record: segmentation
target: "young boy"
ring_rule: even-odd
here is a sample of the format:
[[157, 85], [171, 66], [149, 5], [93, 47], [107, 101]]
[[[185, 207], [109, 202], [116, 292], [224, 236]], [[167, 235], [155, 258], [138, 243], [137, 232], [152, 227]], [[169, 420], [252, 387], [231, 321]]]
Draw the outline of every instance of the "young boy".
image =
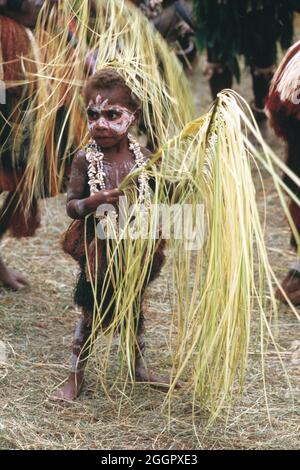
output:
[[[64, 239], [64, 250], [79, 262], [81, 270], [75, 292], [75, 303], [82, 308], [82, 314], [75, 331], [72, 358], [72, 368], [66, 383], [56, 391], [55, 398], [66, 400], [73, 400], [79, 395], [84, 379], [84, 372], [91, 344], [94, 304], [93, 291], [87, 268], [87, 263], [93, 264], [94, 260], [86, 260], [85, 239], [88, 246], [88, 251], [95, 259], [95, 252], [92, 248], [97, 244], [99, 253], [97, 274], [98, 292], [97, 305], [102, 299], [102, 306], [106, 312], [101, 324], [104, 329], [110, 324], [115, 312], [114, 302], [110, 305], [114, 289], [111, 282], [105, 294], [100, 294], [107, 270], [106, 265], [107, 260], [105, 244], [98, 239], [95, 243], [94, 217], [90, 217], [85, 221], [85, 217], [95, 213], [100, 204], [117, 204], [122, 192], [118, 189], [122, 181], [133, 169], [143, 165], [150, 153], [147, 149], [141, 148], [129, 135], [129, 128], [137, 122], [139, 113], [137, 100], [121, 76], [114, 70], [109, 68], [98, 72], [88, 80], [85, 90], [89, 130], [92, 141], [86, 148], [78, 153], [73, 162], [67, 200], [67, 214], [76, 221], [70, 227]], [[137, 335], [135, 359], [135, 377], [137, 381], [169, 385], [169, 380], [149, 373], [145, 366], [143, 355], [145, 347], [143, 336], [143, 315], [141, 311], [141, 301], [137, 301], [136, 324], [135, 330]], [[149, 282], [158, 275], [164, 261], [163, 244], [161, 241], [154, 255], [149, 278]]]

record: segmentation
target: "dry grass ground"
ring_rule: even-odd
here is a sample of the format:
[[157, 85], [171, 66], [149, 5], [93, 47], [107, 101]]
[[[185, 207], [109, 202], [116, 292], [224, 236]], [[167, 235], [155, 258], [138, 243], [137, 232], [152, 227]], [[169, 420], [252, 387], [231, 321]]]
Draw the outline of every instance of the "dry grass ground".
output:
[[[289, 373], [291, 384], [289, 388], [278, 358], [271, 350], [266, 358], [266, 386], [271, 420], [268, 420], [263, 390], [259, 355], [251, 354], [244, 395], [229, 413], [227, 419], [218, 420], [209, 430], [205, 430], [203, 416], [199, 411], [193, 425], [192, 410], [187, 391], [180, 392], [169, 423], [167, 410], [162, 410], [162, 393], [137, 384], [129, 397], [123, 399], [123, 406], [119, 409], [117, 403], [122, 394], [116, 388], [112, 393], [113, 401], [107, 400], [100, 386], [95, 390], [96, 378], [92, 361], [88, 369], [86, 386], [79, 400], [72, 405], [62, 406], [50, 402], [48, 396], [67, 373], [73, 329], [79, 314], [73, 307], [72, 294], [77, 268], [73, 262], [62, 254], [59, 242], [60, 234], [69, 222], [65, 214], [65, 196], [59, 197], [42, 203], [43, 224], [35, 238], [21, 241], [5, 238], [0, 247], [5, 261], [26, 274], [32, 286], [20, 293], [9, 292], [0, 287], [0, 338], [8, 347], [7, 364], [1, 367], [0, 414], [0, 449], [179, 449], [298, 449], [300, 437], [300, 324], [285, 306], [280, 306], [279, 325], [279, 340], [281, 355]], [[167, 342], [170, 310], [164, 277], [152, 286], [146, 303], [148, 359], [152, 367], [164, 373], [171, 367]], [[283, 277], [291, 260], [295, 257], [289, 247], [289, 231], [268, 175], [264, 174], [264, 182], [267, 189], [268, 217], [266, 240], [272, 262], [279, 277]], [[192, 80], [198, 107], [204, 110], [210, 101], [207, 85], [198, 70]], [[249, 76], [245, 73], [241, 93], [248, 98], [251, 94]], [[269, 133], [267, 139], [282, 157], [284, 153], [282, 145]], [[258, 201], [262, 208], [262, 191], [258, 186]], [[113, 368], [107, 381], [113, 383], [114, 372]]]

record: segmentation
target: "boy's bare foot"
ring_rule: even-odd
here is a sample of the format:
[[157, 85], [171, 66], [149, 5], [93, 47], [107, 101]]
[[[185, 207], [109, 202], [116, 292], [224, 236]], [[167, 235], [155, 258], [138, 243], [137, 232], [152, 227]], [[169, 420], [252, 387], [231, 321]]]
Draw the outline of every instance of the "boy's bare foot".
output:
[[[290, 270], [288, 274], [282, 283], [282, 288], [285, 292], [286, 296], [288, 297], [292, 304], [296, 306], [300, 305], [300, 272], [295, 270]], [[287, 302], [281, 291], [278, 289], [276, 292], [276, 298], [282, 302], [287, 303]]]
[[61, 387], [57, 389], [51, 397], [51, 399], [55, 400], [66, 401], [72, 401], [76, 399], [79, 395], [82, 389], [83, 384], [84, 380], [83, 373], [71, 373], [66, 383], [64, 383]]
[[27, 286], [29, 284], [28, 283], [24, 277], [18, 272], [12, 269], [8, 269], [0, 259], [0, 282], [6, 286], [14, 290], [19, 290]]
[[[154, 374], [147, 370], [144, 365], [138, 365], [136, 368], [135, 374], [136, 382], [150, 383], [149, 384], [154, 387], [162, 389], [162, 390], [167, 392], [170, 388], [170, 379], [166, 377]], [[178, 389], [182, 388], [182, 384], [179, 380], [175, 385], [174, 389]]]

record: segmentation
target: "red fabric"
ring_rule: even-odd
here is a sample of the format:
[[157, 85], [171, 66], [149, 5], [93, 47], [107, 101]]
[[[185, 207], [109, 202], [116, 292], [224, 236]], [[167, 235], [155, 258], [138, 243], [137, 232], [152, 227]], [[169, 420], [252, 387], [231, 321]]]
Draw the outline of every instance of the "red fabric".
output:
[[[4, 16], [0, 16], [0, 44], [3, 62], [4, 82], [13, 82], [25, 79], [24, 78], [24, 74], [22, 70], [22, 63], [21, 58], [28, 56], [30, 48], [30, 42], [25, 28], [14, 20]], [[20, 96], [22, 92], [22, 86], [16, 87], [10, 88], [9, 86], [9, 91]]]
[[4, 234], [8, 230], [10, 230], [11, 235], [17, 238], [34, 236], [36, 231], [40, 226], [40, 215], [37, 200], [33, 199], [29, 207], [26, 207], [26, 203], [28, 199], [21, 191], [12, 191], [14, 192], [9, 192], [1, 209], [0, 216], [0, 236]]
[[[85, 254], [85, 236], [84, 238], [85, 230], [85, 224], [84, 220], [74, 220], [69, 227], [64, 233], [62, 237], [62, 247], [65, 253], [69, 254], [75, 261], [79, 261]], [[94, 234], [90, 234], [88, 229], [86, 232], [86, 242], [88, 246], [94, 238]]]

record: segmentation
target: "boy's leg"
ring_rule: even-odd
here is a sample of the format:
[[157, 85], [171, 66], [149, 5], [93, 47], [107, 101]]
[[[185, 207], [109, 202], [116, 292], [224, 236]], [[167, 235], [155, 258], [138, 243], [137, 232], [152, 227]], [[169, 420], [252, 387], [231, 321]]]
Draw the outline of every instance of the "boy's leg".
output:
[[[144, 317], [141, 306], [142, 304], [142, 300], [137, 301], [135, 309], [137, 313], [136, 318], [136, 337], [135, 360], [135, 377], [137, 382], [147, 382], [157, 387], [161, 387], [165, 390], [169, 390], [170, 384], [170, 378], [159, 376], [151, 372], [148, 368], [145, 359]], [[151, 267], [148, 282], [144, 287], [143, 292], [144, 292], [147, 286], [152, 281], [157, 278], [165, 261], [165, 256], [164, 252], [165, 246], [165, 240], [161, 240], [156, 249]], [[178, 382], [174, 388], [180, 388], [182, 385]]]
[[66, 383], [55, 392], [54, 398], [71, 401], [75, 399], [80, 393], [84, 379], [84, 373], [88, 358], [90, 353], [91, 345], [92, 319], [92, 313], [84, 310], [76, 327], [74, 335], [71, 365], [71, 371]]
[[[158, 375], [153, 373], [149, 370], [145, 361], [145, 349], [144, 324], [144, 320], [143, 313], [141, 312], [138, 319], [137, 338], [135, 354], [135, 376], [136, 382], [146, 382], [153, 386], [161, 388], [168, 391], [170, 386], [170, 378]], [[178, 389], [182, 386], [180, 382], [177, 382], [174, 388]]]
[[[93, 323], [94, 300], [91, 283], [86, 280], [85, 270], [81, 270], [75, 292], [74, 299], [76, 304], [82, 307], [82, 314], [76, 327], [74, 335], [71, 365], [71, 371], [65, 384], [55, 392], [54, 398], [70, 401], [76, 399], [80, 393], [83, 385], [85, 368], [95, 339], [95, 335], [91, 336]], [[115, 305], [110, 303], [113, 296], [113, 287], [109, 284], [104, 298], [102, 298], [102, 288], [99, 287], [97, 303], [101, 308], [102, 312], [105, 312], [105, 317], [102, 317], [101, 329], [105, 329], [112, 321]], [[100, 331], [98, 327], [96, 334]]]

